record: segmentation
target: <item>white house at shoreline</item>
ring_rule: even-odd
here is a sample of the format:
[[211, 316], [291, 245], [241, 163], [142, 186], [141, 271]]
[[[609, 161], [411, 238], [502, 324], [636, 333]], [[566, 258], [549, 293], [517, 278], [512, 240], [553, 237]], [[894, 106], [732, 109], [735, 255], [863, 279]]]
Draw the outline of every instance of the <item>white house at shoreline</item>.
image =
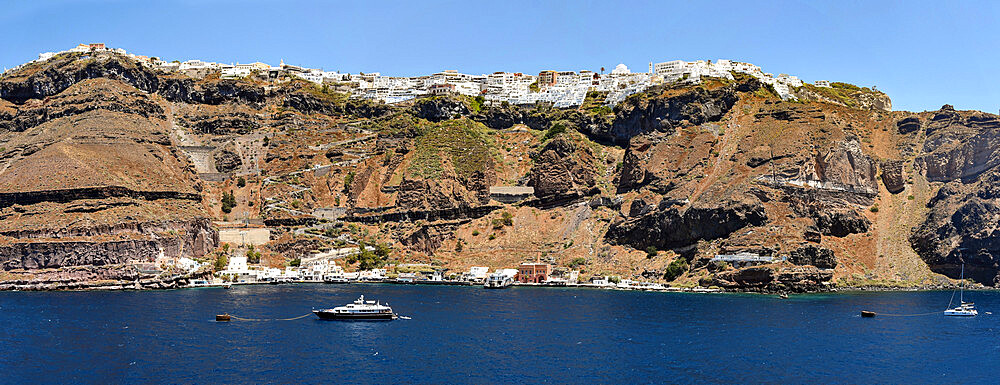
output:
[[218, 272], [219, 276], [229, 276], [233, 282], [253, 282], [257, 281], [257, 274], [249, 269], [247, 262], [247, 257], [243, 256], [230, 256], [228, 262], [228, 264], [225, 270]]

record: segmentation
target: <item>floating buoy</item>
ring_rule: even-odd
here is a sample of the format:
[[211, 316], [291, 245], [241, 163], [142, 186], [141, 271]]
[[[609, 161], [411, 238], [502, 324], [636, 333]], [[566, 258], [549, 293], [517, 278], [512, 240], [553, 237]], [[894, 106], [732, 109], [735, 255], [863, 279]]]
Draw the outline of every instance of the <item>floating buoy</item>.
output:
[[871, 318], [875, 317], [876, 313], [871, 311], [861, 311], [861, 316], [865, 318]]
[[216, 315], [215, 320], [218, 322], [227, 322], [231, 320], [231, 316], [228, 314], [218, 314], [220, 315]]

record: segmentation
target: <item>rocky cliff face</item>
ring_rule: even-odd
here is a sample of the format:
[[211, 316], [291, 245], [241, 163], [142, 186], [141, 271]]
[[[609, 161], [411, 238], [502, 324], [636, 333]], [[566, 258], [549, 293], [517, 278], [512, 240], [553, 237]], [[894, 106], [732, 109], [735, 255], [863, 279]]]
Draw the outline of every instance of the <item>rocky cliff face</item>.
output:
[[969, 113], [961, 114], [949, 106], [945, 106], [924, 123], [924, 130], [927, 137], [923, 147], [923, 154], [916, 158], [916, 163], [924, 172], [929, 181], [946, 181], [973, 177], [1000, 164], [1000, 152], [996, 146], [1000, 132], [1000, 119], [994, 115], [982, 113]]
[[[7, 113], [0, 121], [0, 246], [0, 267], [17, 275], [52, 274], [48, 271], [103, 266], [109, 269], [132, 262], [151, 261], [158, 257], [199, 257], [208, 253], [218, 245], [218, 236], [202, 207], [202, 186], [188, 160], [175, 149], [168, 122], [169, 106], [155, 94], [165, 82], [161, 75], [118, 56], [100, 55], [87, 59], [70, 56], [31, 65], [23, 71], [0, 79], [0, 96], [6, 100]], [[71, 284], [72, 279], [100, 279], [101, 274], [69, 274], [57, 284]], [[49, 278], [28, 279], [26, 285], [42, 284]]]
[[991, 170], [969, 185], [964, 185], [958, 181], [951, 182], [941, 188], [933, 199], [927, 204], [930, 209], [930, 213], [927, 218], [913, 233], [910, 238], [914, 248], [924, 259], [932, 269], [954, 278], [959, 276], [963, 262], [965, 266], [965, 275], [981, 283], [995, 285], [1000, 283], [1000, 235], [993, 224], [1000, 220], [1000, 207], [995, 202], [1000, 196], [1000, 190], [996, 187], [1000, 180], [1000, 170]]
[[[709, 91], [701, 88], [681, 93], [677, 96], [664, 98], [632, 97], [617, 107], [614, 121], [610, 126], [590, 133], [595, 136], [603, 137], [619, 143], [625, 143], [630, 139], [641, 134], [652, 132], [670, 133], [678, 127], [686, 125], [697, 125], [718, 121], [734, 106], [738, 99], [737, 91], [754, 90], [762, 86], [754, 81]], [[649, 94], [655, 95], [660, 89], [652, 89]]]
[[[602, 107], [602, 94], [591, 94], [580, 108], [480, 104], [465, 96], [436, 96], [390, 105], [347, 96], [344, 85], [321, 87], [299, 80], [232, 79], [166, 74], [110, 53], [86, 58], [70, 55], [28, 66], [0, 80], [0, 261], [6, 269], [43, 278], [21, 280], [19, 288], [64, 279], [41, 271], [83, 269], [78, 279], [96, 279], [95, 266], [117, 271], [116, 277], [133, 277], [116, 266], [159, 256], [199, 256], [213, 251], [219, 240], [209, 221], [246, 217], [269, 225], [289, 239], [267, 246], [276, 258], [295, 258], [343, 239], [391, 244], [398, 252], [395, 262], [426, 262], [463, 270], [472, 264], [506, 268], [539, 252], [558, 266], [582, 268], [590, 274], [633, 274], [644, 279], [664, 279], [670, 262], [682, 257], [692, 266], [676, 280], [750, 291], [825, 290], [832, 282], [905, 280], [920, 283], [941, 279], [927, 270], [953, 277], [964, 262], [972, 279], [993, 285], [1000, 270], [991, 223], [1000, 220], [994, 189], [1000, 174], [996, 142], [1000, 121], [995, 115], [951, 108], [922, 113], [890, 112], [891, 102], [880, 92], [843, 84], [825, 90], [810, 86], [795, 90], [800, 102], [780, 101], [768, 87], [752, 79], [704, 79], [700, 85], [666, 84], [630, 97], [612, 109]], [[756, 252], [788, 262], [738, 269], [707, 262], [718, 253]], [[535, 196], [490, 198], [491, 186], [513, 191], [531, 185]], [[352, 225], [326, 224], [312, 214], [328, 213]], [[235, 192], [236, 206], [222, 211], [221, 193]]]
[[863, 152], [858, 137], [850, 137], [846, 140], [838, 143], [833, 148], [818, 154], [812, 163], [808, 163], [802, 170], [800, 179], [816, 181], [820, 183], [829, 184], [834, 187], [845, 188], [872, 194], [878, 190], [877, 181], [877, 163], [868, 155]]
[[716, 286], [739, 291], [762, 292], [812, 292], [829, 290], [827, 285], [831, 280], [834, 273], [830, 270], [818, 269], [814, 267], [780, 267], [760, 266], [726, 271], [715, 275], [711, 283]]
[[55, 230], [7, 231], [2, 234], [13, 241], [0, 246], [0, 264], [6, 270], [54, 268], [87, 265], [105, 265], [122, 264], [132, 261], [150, 261], [157, 256], [174, 257], [195, 257], [204, 256], [218, 244], [218, 235], [205, 218], [186, 222], [138, 223]]
[[638, 216], [612, 224], [607, 234], [609, 240], [642, 249], [652, 246], [661, 249], [679, 249], [693, 244], [700, 240], [712, 240], [725, 237], [737, 230], [749, 226], [762, 225], [768, 218], [760, 204], [749, 198], [747, 202], [726, 202], [722, 205], [710, 206], [679, 207], [672, 202], [664, 201], [655, 209]]
[[882, 162], [880, 167], [882, 171], [881, 179], [887, 191], [894, 194], [902, 192], [905, 188], [904, 167], [904, 162], [900, 160], [887, 160]]
[[913, 247], [933, 270], [954, 278], [958, 277], [964, 262], [967, 276], [981, 283], [992, 285], [1000, 284], [1000, 250], [995, 246], [999, 240], [991, 224], [1000, 219], [1000, 208], [994, 203], [1000, 194], [995, 186], [1000, 179], [996, 141], [1000, 132], [1000, 120], [994, 115], [971, 111], [957, 111], [946, 105], [941, 110], [901, 120], [903, 124], [914, 125], [922, 121], [920, 128], [926, 136], [922, 152], [915, 160], [918, 171], [924, 174], [928, 180], [945, 182], [926, 206], [931, 210], [925, 219], [909, 237]]
[[534, 187], [535, 196], [546, 201], [556, 201], [576, 198], [589, 194], [596, 184], [596, 173], [594, 166], [596, 161], [593, 154], [579, 142], [575, 142], [566, 136], [560, 136], [548, 142], [535, 156], [535, 164], [529, 174], [528, 185]]

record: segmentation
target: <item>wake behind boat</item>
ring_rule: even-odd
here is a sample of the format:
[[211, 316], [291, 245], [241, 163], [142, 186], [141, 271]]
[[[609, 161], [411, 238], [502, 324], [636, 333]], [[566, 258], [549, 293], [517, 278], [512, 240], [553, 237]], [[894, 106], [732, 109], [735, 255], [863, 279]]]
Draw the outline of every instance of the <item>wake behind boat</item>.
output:
[[387, 304], [381, 304], [377, 301], [366, 301], [363, 295], [351, 304], [330, 309], [313, 310], [313, 313], [317, 315], [320, 319], [331, 320], [393, 320], [398, 317]]

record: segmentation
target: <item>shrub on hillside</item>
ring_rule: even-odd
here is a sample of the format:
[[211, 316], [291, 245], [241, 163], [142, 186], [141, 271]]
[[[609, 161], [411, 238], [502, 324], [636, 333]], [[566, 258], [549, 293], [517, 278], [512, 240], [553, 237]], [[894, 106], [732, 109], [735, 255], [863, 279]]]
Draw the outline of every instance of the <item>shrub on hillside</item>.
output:
[[668, 281], [672, 281], [684, 274], [689, 268], [688, 262], [682, 258], [678, 258], [670, 263], [667, 268], [664, 275], [664, 279]]
[[222, 206], [222, 212], [229, 214], [236, 205], [236, 201], [233, 192], [224, 192], [221, 200]]

